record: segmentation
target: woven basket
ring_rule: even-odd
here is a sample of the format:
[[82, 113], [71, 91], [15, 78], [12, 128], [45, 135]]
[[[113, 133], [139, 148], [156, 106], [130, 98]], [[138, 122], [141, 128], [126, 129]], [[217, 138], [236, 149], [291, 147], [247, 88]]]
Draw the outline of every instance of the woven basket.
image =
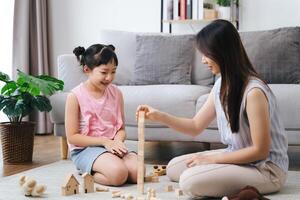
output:
[[4, 123], [0, 123], [0, 131], [2, 147], [3, 159], [3, 163], [6, 164], [16, 164], [21, 163], [32, 162], [32, 158], [33, 150], [34, 139], [35, 123], [31, 122], [14, 123], [6, 122], [2, 122]]

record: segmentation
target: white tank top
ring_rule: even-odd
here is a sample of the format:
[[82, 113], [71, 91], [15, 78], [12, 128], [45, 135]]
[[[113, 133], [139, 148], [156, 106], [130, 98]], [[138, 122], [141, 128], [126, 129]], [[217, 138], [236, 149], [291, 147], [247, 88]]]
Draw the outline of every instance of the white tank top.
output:
[[213, 89], [214, 97], [214, 101], [216, 112], [218, 128], [221, 135], [221, 142], [228, 145], [227, 151], [231, 152], [234, 151], [251, 146], [252, 142], [249, 124], [246, 114], [246, 110], [245, 105], [246, 98], [249, 91], [254, 88], [258, 88], [262, 90], [265, 94], [268, 100], [269, 106], [271, 141], [270, 151], [269, 155], [266, 160], [263, 160], [252, 163], [249, 164], [253, 165], [261, 165], [268, 161], [272, 162], [282, 169], [285, 172], [287, 172], [289, 163], [287, 153], [288, 145], [286, 133], [281, 119], [279, 113], [279, 111], [275, 97], [271, 90], [260, 80], [256, 78], [252, 78], [249, 82], [246, 88], [244, 93], [240, 110], [239, 121], [239, 129], [238, 133], [232, 133], [230, 127], [229, 123], [225, 115], [220, 99], [221, 77], [215, 83]]

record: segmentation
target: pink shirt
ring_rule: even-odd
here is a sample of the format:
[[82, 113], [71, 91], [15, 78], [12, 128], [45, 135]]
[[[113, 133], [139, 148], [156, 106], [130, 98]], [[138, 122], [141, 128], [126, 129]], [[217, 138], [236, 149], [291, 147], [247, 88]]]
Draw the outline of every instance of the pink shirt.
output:
[[[121, 92], [114, 84], [109, 84], [105, 90], [103, 96], [98, 99], [94, 98], [88, 91], [85, 87], [83, 83], [82, 83], [71, 90], [77, 98], [79, 104], [80, 110], [80, 134], [95, 137], [106, 137], [110, 139], [113, 139], [119, 129], [122, 127], [123, 123], [121, 108], [122, 103], [121, 100]], [[70, 151], [74, 149], [81, 149], [85, 147], [76, 146], [72, 144], [68, 143]]]

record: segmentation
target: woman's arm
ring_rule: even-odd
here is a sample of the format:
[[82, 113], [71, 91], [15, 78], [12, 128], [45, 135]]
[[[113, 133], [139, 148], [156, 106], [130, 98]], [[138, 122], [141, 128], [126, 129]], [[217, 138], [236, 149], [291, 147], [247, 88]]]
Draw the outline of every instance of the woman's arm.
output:
[[65, 119], [66, 135], [69, 143], [73, 144], [73, 145], [85, 147], [88, 146], [105, 146], [109, 141], [110, 140], [104, 137], [93, 137], [82, 135], [80, 134], [79, 129], [79, 123], [80, 111], [78, 102], [76, 96], [72, 93], [70, 93], [67, 98], [66, 103], [65, 115]]
[[202, 132], [210, 123], [215, 117], [216, 116], [214, 103], [213, 98], [213, 92], [211, 92], [208, 98], [205, 103], [194, 117], [194, 118], [190, 119], [186, 118], [178, 117], [172, 115], [155, 109], [151, 107], [146, 105], [142, 105], [138, 107], [137, 111], [136, 116], [138, 116], [138, 111], [144, 111], [146, 112], [145, 117], [146, 115], [146, 119], [153, 121], [159, 122], [168, 126], [171, 128], [188, 135], [195, 136]]
[[246, 110], [249, 122], [250, 129], [252, 142], [252, 146], [245, 148], [232, 152], [227, 152], [218, 154], [210, 155], [202, 155], [192, 157], [187, 160], [187, 166], [191, 167], [198, 164], [209, 163], [217, 163], [240, 164], [245, 164], [257, 161], [266, 159], [269, 155], [271, 138], [270, 137], [270, 129], [269, 108], [268, 101], [263, 91], [257, 88], [254, 88], [248, 93], [246, 103]]

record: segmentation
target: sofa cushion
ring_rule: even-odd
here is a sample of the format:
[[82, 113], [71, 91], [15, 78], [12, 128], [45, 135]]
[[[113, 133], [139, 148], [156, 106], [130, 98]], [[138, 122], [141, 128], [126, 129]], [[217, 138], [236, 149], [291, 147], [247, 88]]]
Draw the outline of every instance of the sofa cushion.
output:
[[[210, 91], [209, 87], [194, 85], [148, 85], [146, 86], [119, 86], [119, 89], [122, 91], [125, 105], [125, 122], [126, 126], [137, 126], [137, 123], [135, 119], [135, 113], [138, 105], [143, 104], [147, 104], [161, 110], [178, 116], [187, 117], [194, 117], [195, 113], [196, 102], [199, 96], [206, 94]], [[164, 125], [147, 121], [146, 123], [146, 127], [165, 127]]]
[[50, 103], [51, 101], [52, 109], [50, 112], [50, 118], [52, 123], [59, 124], [64, 124], [65, 118], [65, 105], [67, 97], [69, 93], [70, 92], [59, 92], [49, 97]]
[[298, 84], [269, 84], [269, 86], [273, 92], [276, 98], [280, 112], [281, 118], [283, 122], [284, 126], [286, 130], [300, 130], [300, 85]]
[[191, 73], [191, 83], [194, 84], [208, 86], [210, 86], [214, 84], [214, 76], [211, 71], [206, 65], [202, 63], [202, 53], [195, 49], [195, 54], [193, 58], [193, 61]]
[[194, 39], [194, 35], [181, 35], [159, 34], [137, 34], [136, 39], [136, 59], [134, 71], [134, 75], [133, 84], [136, 85], [163, 84], [191, 84], [191, 71], [192, 61], [194, 54], [195, 49], [193, 43]]
[[133, 75], [133, 71], [135, 60], [136, 54], [135, 49], [136, 51], [136, 33], [132, 32], [121, 31], [111, 30], [101, 30], [100, 33], [99, 43], [108, 44], [112, 44], [116, 47], [115, 51], [118, 58], [119, 63], [117, 67], [117, 71], [114, 83], [118, 85], [130, 85]]
[[277, 83], [283, 84], [300, 83], [300, 40], [299, 42], [300, 34], [300, 27], [295, 27], [293, 28], [281, 28], [272, 30], [264, 31], [245, 32], [241, 32], [240, 35], [246, 50], [250, 59], [254, 66], [267, 82], [272, 84]]
[[63, 55], [60, 55], [58, 58], [58, 78], [64, 81], [64, 87], [63, 91], [69, 91], [79, 84], [87, 79], [87, 76], [83, 73], [82, 68], [77, 60], [75, 55], [71, 54], [67, 54]]

